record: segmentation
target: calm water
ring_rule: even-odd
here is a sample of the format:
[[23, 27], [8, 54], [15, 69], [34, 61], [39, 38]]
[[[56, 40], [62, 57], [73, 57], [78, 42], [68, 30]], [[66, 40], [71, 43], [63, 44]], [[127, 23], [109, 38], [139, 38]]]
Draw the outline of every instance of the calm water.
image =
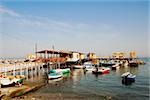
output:
[[[111, 97], [111, 99], [116, 100], [149, 100], [149, 72], [150, 64], [149, 59], [141, 59], [143, 60], [147, 63], [144, 65], [139, 65], [139, 67], [133, 67], [121, 68], [118, 70], [111, 70], [109, 74], [99, 75], [97, 75], [97, 76], [89, 72], [85, 72], [81, 69], [78, 69], [74, 70], [68, 75], [63, 79], [62, 79], [55, 81], [48, 81], [47, 85], [41, 88], [35, 92], [30, 95], [35, 95], [35, 94], [39, 95], [50, 94], [58, 94], [65, 97], [67, 95], [72, 95], [77, 99], [94, 100], [98, 100], [105, 99], [102, 97]], [[120, 75], [125, 72], [127, 71], [131, 71], [130, 72], [136, 75], [136, 81], [130, 85], [126, 85], [122, 84]]]

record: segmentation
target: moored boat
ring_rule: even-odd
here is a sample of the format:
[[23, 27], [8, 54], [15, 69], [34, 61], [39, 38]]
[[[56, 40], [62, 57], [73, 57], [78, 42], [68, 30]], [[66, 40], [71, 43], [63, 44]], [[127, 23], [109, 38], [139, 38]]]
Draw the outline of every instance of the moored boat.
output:
[[135, 82], [135, 77], [137, 76], [130, 73], [131, 72], [127, 72], [121, 75], [122, 79], [122, 83], [126, 84], [130, 83]]
[[86, 68], [82, 65], [73, 65], [73, 68], [78, 69], [83, 69]]
[[120, 68], [119, 63], [116, 63], [116, 64], [112, 66], [112, 70], [115, 70]]
[[26, 77], [22, 75], [18, 75], [16, 76], [7, 76], [0, 79], [0, 81], [1, 87], [5, 87], [18, 85], [21, 86], [23, 82], [23, 81], [25, 78]]
[[100, 62], [100, 66], [106, 67], [115, 65], [115, 62], [111, 60], [112, 61], [102, 61]]
[[50, 70], [51, 73], [63, 73], [61, 74], [69, 73], [70, 72], [70, 68], [66, 68], [64, 69], [58, 69]]
[[48, 79], [57, 79], [62, 77], [64, 75], [61, 73], [49, 73], [48, 75]]
[[110, 68], [105, 67], [101, 67], [97, 69], [97, 68], [91, 72], [95, 73], [93, 74], [105, 74], [110, 72]]
[[3, 78], [0, 80], [1, 88], [5, 87], [14, 86], [15, 86], [15, 84], [14, 80], [10, 80], [9, 78]]
[[132, 60], [133, 61], [129, 61], [129, 66], [132, 67], [138, 67], [138, 63], [136, 61]]
[[86, 71], [91, 71], [95, 70], [95, 67], [91, 62], [87, 62], [82, 65], [85, 67]]

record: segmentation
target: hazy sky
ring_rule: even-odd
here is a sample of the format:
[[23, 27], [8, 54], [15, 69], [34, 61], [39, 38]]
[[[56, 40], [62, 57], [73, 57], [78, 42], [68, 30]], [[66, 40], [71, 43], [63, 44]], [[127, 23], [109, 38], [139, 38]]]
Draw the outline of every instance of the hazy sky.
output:
[[24, 2], [15, 1], [17, 2], [6, 1], [2, 1], [0, 4], [0, 50], [0, 57], [25, 57], [29, 53], [34, 53], [34, 46], [36, 42], [38, 46], [38, 50], [52, 49], [53, 44], [56, 50], [65, 50], [78, 51], [86, 53], [90, 52], [94, 52], [98, 55], [102, 56], [106, 56], [110, 55], [114, 52], [120, 51], [124, 52], [128, 52], [133, 50], [137, 51], [139, 56], [148, 56], [148, 1], [144, 0], [138, 0], [126, 1], [122, 2], [118, 0], [117, 1], [109, 0], [105, 1], [75, 2], [61, 2], [59, 1], [55, 2], [45, 1], [39, 0], [39, 2], [32, 1]]

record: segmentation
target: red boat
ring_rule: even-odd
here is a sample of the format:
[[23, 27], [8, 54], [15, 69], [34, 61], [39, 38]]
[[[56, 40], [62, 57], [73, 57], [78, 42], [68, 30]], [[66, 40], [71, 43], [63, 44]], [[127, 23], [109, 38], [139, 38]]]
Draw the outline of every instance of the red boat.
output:
[[100, 69], [99, 67], [97, 71], [96, 69], [92, 71], [94, 74], [105, 74], [110, 72], [110, 68], [104, 67], [100, 67]]

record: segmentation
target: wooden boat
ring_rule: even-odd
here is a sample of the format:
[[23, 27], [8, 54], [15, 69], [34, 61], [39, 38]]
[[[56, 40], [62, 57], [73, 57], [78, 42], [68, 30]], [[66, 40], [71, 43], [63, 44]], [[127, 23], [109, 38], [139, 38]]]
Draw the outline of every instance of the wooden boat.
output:
[[62, 77], [64, 75], [61, 73], [49, 73], [48, 75], [48, 79], [57, 79]]
[[110, 72], [110, 68], [105, 67], [101, 67], [91, 72], [95, 73], [93, 74], [105, 74]]
[[121, 75], [122, 79], [122, 82], [126, 84], [126, 83], [130, 83], [135, 82], [135, 77], [137, 76], [130, 73], [131, 72], [127, 72]]

